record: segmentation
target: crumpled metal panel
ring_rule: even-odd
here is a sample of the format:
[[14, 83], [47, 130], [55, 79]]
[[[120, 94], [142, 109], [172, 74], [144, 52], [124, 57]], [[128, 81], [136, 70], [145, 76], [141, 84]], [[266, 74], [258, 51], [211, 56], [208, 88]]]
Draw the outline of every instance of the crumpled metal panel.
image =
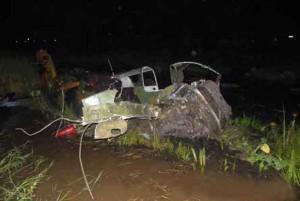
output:
[[127, 131], [127, 122], [124, 120], [111, 120], [113, 121], [102, 122], [98, 123], [95, 128], [94, 140], [95, 139], [106, 139], [116, 137], [123, 134]]
[[82, 108], [83, 114], [83, 120], [85, 124], [105, 121], [111, 119], [120, 119], [141, 118], [156, 118], [159, 116], [160, 112], [160, 108], [156, 106], [152, 106], [148, 105], [133, 103], [125, 101], [117, 103], [109, 103], [102, 105], [90, 106], [84, 107]]
[[158, 119], [155, 125], [155, 132], [165, 136], [172, 136], [188, 138], [219, 138], [220, 132], [228, 123], [231, 112], [231, 107], [226, 102], [219, 91], [219, 86], [214, 82], [209, 80], [207, 81], [194, 83], [191, 85], [184, 84], [179, 86], [170, 95], [170, 91], [165, 91], [164, 98], [160, 100], [160, 103], [166, 104], [162, 111], [161, 118]]
[[95, 106], [104, 105], [108, 103], [114, 103], [115, 97], [117, 93], [117, 90], [115, 89], [111, 90], [106, 90], [102, 92], [96, 94], [88, 97], [82, 100], [83, 106], [86, 107]]

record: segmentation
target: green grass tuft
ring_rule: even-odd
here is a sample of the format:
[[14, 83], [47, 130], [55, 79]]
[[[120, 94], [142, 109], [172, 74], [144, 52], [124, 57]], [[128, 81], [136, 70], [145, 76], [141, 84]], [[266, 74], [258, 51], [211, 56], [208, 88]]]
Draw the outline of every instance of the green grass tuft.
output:
[[33, 151], [28, 151], [28, 144], [24, 144], [9, 151], [4, 155], [0, 162], [0, 168], [1, 174], [0, 178], [1, 182], [0, 191], [0, 195], [3, 199], [8, 201], [13, 200], [31, 200], [35, 197], [34, 192], [37, 186], [42, 180], [45, 176], [47, 172], [51, 167], [53, 163], [45, 167], [46, 159], [42, 157], [33, 155]]
[[[257, 165], [260, 171], [265, 171], [271, 169], [271, 168], [276, 170], [289, 182], [300, 187], [300, 129], [296, 122], [296, 117], [289, 123], [286, 122], [285, 111], [283, 111], [283, 118], [281, 123], [278, 127], [273, 121], [271, 125], [264, 126], [260, 122], [245, 116], [233, 120], [234, 127], [223, 132], [221, 145], [226, 145], [231, 149], [243, 153], [244, 159], [254, 165]], [[249, 135], [253, 129], [260, 131], [262, 136], [261, 136], [260, 140], [255, 140], [252, 136], [252, 139]], [[270, 148], [270, 153], [265, 153], [261, 148], [263, 144], [267, 144]]]
[[192, 152], [192, 148], [189, 146], [182, 145], [184, 144], [180, 141], [178, 144], [177, 149], [176, 147], [175, 153], [178, 158], [183, 160], [188, 161], [191, 159]]
[[206, 166], [206, 158], [205, 147], [199, 150], [199, 165], [200, 171], [203, 175], [204, 170]]

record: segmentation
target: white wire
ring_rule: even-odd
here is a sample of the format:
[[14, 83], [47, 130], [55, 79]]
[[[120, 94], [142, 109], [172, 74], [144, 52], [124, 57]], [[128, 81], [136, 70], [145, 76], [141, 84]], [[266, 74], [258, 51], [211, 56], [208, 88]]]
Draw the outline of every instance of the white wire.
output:
[[[61, 90], [62, 96], [62, 103], [61, 114], [61, 118], [65, 117], [64, 116], [64, 107], [65, 103], [64, 90], [63, 89]], [[61, 120], [57, 130], [56, 133], [59, 131], [62, 125], [63, 120]]]
[[38, 131], [33, 133], [29, 133], [22, 128], [15, 128], [15, 130], [19, 130], [26, 134], [26, 135], [31, 136], [38, 134], [45, 130], [47, 128], [54, 123], [58, 121], [63, 120], [76, 123], [82, 123], [82, 121], [80, 120], [73, 120], [66, 118], [59, 118], [51, 122], [43, 128], [42, 129]]
[[85, 128], [81, 135], [79, 147], [79, 156], [78, 154], [81, 169], [82, 173], [85, 183], [90, 195], [92, 200], [94, 200], [94, 197], [92, 193], [91, 189], [89, 185], [89, 183], [87, 179], [83, 165], [82, 158], [82, 145], [83, 137], [85, 133], [91, 124], [87, 124]]

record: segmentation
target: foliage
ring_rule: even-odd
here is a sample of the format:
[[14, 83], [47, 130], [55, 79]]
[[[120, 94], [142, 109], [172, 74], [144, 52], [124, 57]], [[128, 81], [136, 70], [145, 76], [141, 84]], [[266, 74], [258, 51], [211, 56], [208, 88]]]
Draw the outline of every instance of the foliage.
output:
[[162, 142], [161, 136], [157, 135], [158, 134], [149, 135], [145, 133], [141, 134], [138, 134], [138, 131], [135, 129], [129, 130], [126, 134], [119, 137], [118, 137], [116, 142], [120, 145], [132, 146], [135, 145], [143, 145], [158, 151], [161, 152], [167, 151], [172, 152], [174, 148], [174, 146], [172, 142], [168, 139], [164, 142], [163, 140]]
[[67, 118], [72, 119], [76, 119], [76, 114], [75, 116], [73, 105], [71, 104], [64, 104], [63, 112], [61, 106], [58, 105], [60, 104], [54, 104], [50, 102], [48, 98], [45, 97], [47, 96], [42, 96], [34, 99], [34, 105], [33, 103], [30, 107], [31, 109], [40, 111], [42, 115], [46, 117], [48, 119], [55, 119], [61, 117], [62, 115]]
[[255, 142], [253, 142], [249, 140], [249, 136], [247, 130], [244, 129], [246, 128], [235, 127], [231, 127], [223, 132], [221, 140], [221, 146], [225, 145], [229, 147], [232, 150], [245, 153], [247, 155], [248, 155], [252, 152], [251, 151], [255, 149]]
[[199, 162], [200, 172], [203, 173], [206, 165], [206, 158], [205, 147], [199, 150]]
[[174, 151], [174, 145], [171, 140], [172, 139], [168, 138], [165, 144], [167, 145], [165, 147], [168, 152], [171, 153]]
[[152, 147], [156, 150], [160, 151], [161, 152], [165, 150], [165, 148], [162, 143], [160, 136], [161, 135], [154, 134], [152, 138]]
[[284, 178], [299, 186], [300, 186], [300, 148], [299, 150], [300, 144], [300, 127], [296, 124], [295, 117], [290, 124], [286, 125], [285, 116], [284, 114], [284, 119], [280, 128], [275, 128], [271, 131], [274, 135], [274, 140], [273, 151], [275, 156], [278, 160], [282, 161], [282, 167], [280, 171]]
[[[285, 112], [283, 112], [283, 119], [280, 126], [272, 122], [272, 124], [265, 126], [255, 120], [245, 116], [244, 117], [233, 120], [233, 124], [237, 127], [231, 128], [224, 132], [222, 139], [222, 143], [234, 150], [244, 153], [244, 159], [254, 165], [257, 165], [260, 171], [268, 170], [272, 168], [280, 172], [281, 175], [288, 181], [300, 187], [300, 129], [296, 122], [296, 116], [288, 125], [286, 122]], [[249, 133], [251, 129], [259, 130], [263, 136], [259, 141], [250, 138]]]
[[181, 140], [177, 143], [173, 142], [170, 138], [164, 139], [162, 139], [160, 135], [154, 134], [150, 136], [146, 134], [138, 134], [137, 130], [133, 129], [129, 131], [124, 135], [120, 136], [116, 139], [116, 142], [120, 145], [131, 146], [138, 145], [142, 145], [153, 149], [159, 152], [166, 152], [169, 154], [174, 154], [178, 157], [176, 158], [187, 161], [191, 161], [191, 156], [193, 156], [193, 163], [192, 165], [196, 171], [196, 167], [199, 167], [200, 172], [203, 173], [206, 165], [206, 157], [205, 148], [200, 149], [198, 155], [197, 154], [194, 148], [188, 145], [184, 145]]
[[34, 191], [39, 183], [40, 183], [45, 176], [47, 172], [51, 167], [52, 163], [46, 167], [42, 167], [46, 164], [46, 159], [42, 157], [33, 155], [33, 152], [28, 152], [28, 144], [25, 144], [8, 151], [0, 161], [0, 168], [1, 172], [0, 181], [1, 179], [0, 193], [1, 197], [5, 200], [32, 200], [34, 197]]
[[220, 170], [227, 171], [230, 169], [233, 171], [235, 171], [236, 166], [236, 162], [231, 160], [233, 158], [227, 157], [225, 157], [221, 162], [220, 166]]
[[237, 117], [232, 120], [231, 119], [231, 124], [237, 126], [245, 132], [249, 131], [260, 132], [265, 132], [268, 126], [267, 126], [263, 124], [254, 117], [250, 117], [243, 114], [243, 116], [241, 117]]
[[117, 138], [116, 142], [120, 145], [130, 146], [137, 145], [144, 145], [148, 147], [152, 146], [150, 140], [143, 136], [143, 134], [141, 135], [138, 134], [137, 130], [133, 129], [129, 131], [126, 134], [121, 136]]
[[285, 161], [279, 160], [278, 159], [278, 158], [271, 156], [273, 155], [262, 153], [264, 152], [258, 152], [260, 153], [255, 153], [251, 154], [248, 158], [248, 160], [252, 165], [257, 164], [259, 168], [260, 171], [265, 171], [271, 169], [269, 168], [274, 168], [279, 171], [280, 170], [282, 169], [283, 163]]
[[184, 144], [180, 141], [175, 151], [176, 156], [180, 159], [186, 160], [187, 161], [191, 159], [192, 150], [193, 149], [189, 146], [182, 145]]

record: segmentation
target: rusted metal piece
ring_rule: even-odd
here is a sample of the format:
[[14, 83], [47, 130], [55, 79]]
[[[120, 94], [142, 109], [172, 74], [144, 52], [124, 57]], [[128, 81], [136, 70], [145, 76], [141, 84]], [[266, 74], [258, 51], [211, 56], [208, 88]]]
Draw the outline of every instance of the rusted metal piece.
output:
[[228, 105], [219, 92], [219, 88], [215, 82], [208, 80], [203, 82], [195, 83], [191, 85], [183, 84], [175, 91], [175, 96], [172, 94], [169, 95], [169, 100], [160, 100], [161, 103], [166, 103], [162, 112], [161, 118], [158, 119], [155, 125], [156, 132], [166, 136], [172, 136], [188, 138], [196, 138], [200, 137], [211, 138], [218, 138], [221, 133], [220, 131], [227, 126], [231, 112], [231, 107]]

